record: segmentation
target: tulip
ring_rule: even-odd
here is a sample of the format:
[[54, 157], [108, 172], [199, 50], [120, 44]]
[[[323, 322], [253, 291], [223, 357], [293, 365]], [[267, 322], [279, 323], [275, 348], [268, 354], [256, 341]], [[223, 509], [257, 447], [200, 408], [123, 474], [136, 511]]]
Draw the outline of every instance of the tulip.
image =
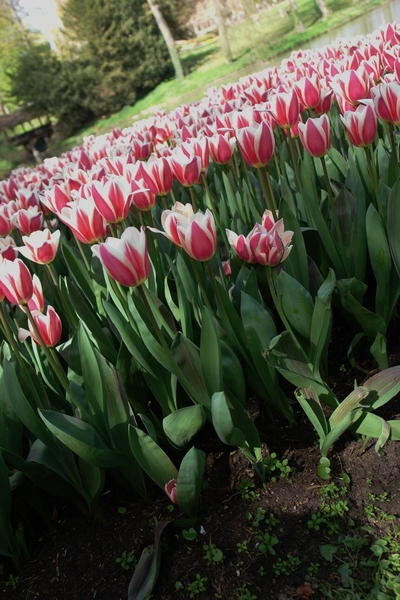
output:
[[28, 269], [21, 259], [16, 259], [12, 261], [3, 258], [0, 264], [0, 289], [10, 303], [22, 305], [28, 303], [32, 296], [33, 292], [33, 284], [32, 277]]
[[[33, 310], [31, 314], [41, 339], [46, 347], [53, 347], [59, 342], [62, 332], [62, 324], [60, 318], [52, 306], [47, 306], [47, 314], [45, 315], [41, 312], [37, 310]], [[30, 321], [29, 322], [29, 330], [21, 328], [18, 331], [18, 338], [20, 342], [24, 342], [29, 335], [34, 340], [37, 345], [41, 344], [40, 340], [37, 336]]]
[[245, 262], [250, 263], [255, 263], [257, 262], [251, 249], [249, 236], [245, 237], [243, 234], [239, 235], [232, 231], [226, 228], [226, 232], [229, 243], [237, 256]]
[[384, 121], [390, 122], [394, 125], [400, 125], [400, 86], [397, 82], [393, 81], [389, 83], [383, 83], [376, 87], [371, 89], [371, 95], [373, 99], [375, 110], [378, 118]]
[[325, 114], [320, 117], [312, 119], [312, 118], [307, 119], [306, 123], [299, 122], [298, 126], [298, 130], [301, 142], [310, 155], [316, 157], [322, 157], [329, 151], [330, 145], [330, 128], [329, 117]]
[[340, 73], [334, 77], [331, 84], [337, 96], [355, 107], [359, 102], [359, 101], [370, 97], [370, 89], [374, 84], [374, 80], [368, 73], [364, 66], [360, 65], [357, 70], [351, 69], [343, 73]]
[[277, 92], [270, 98], [270, 108], [274, 118], [280, 127], [284, 129], [289, 129], [298, 123], [300, 112], [300, 107], [298, 98], [294, 89], [288, 92]]
[[43, 312], [45, 305], [45, 300], [43, 294], [41, 282], [37, 275], [35, 273], [32, 278], [33, 282], [33, 293], [31, 298], [27, 304], [30, 311], [36, 311]]
[[192, 206], [190, 203], [184, 205], [180, 202], [176, 202], [171, 210], [164, 210], [161, 216], [161, 223], [164, 230], [164, 235], [177, 245], [182, 246], [178, 233], [178, 227], [180, 223], [183, 227], [188, 226], [190, 220], [194, 214]]
[[259, 125], [242, 128], [236, 131], [236, 138], [243, 157], [246, 163], [252, 167], [259, 168], [266, 166], [270, 161], [273, 155], [275, 148], [275, 140], [272, 128], [268, 125], [266, 121], [262, 121]]
[[219, 134], [213, 136], [209, 138], [209, 151], [211, 156], [215, 163], [220, 164], [227, 164], [231, 159], [235, 149], [236, 144], [236, 140], [234, 137], [230, 137], [228, 132], [223, 135]]
[[130, 183], [131, 194], [131, 203], [137, 208], [142, 211], [146, 211], [150, 210], [154, 207], [156, 200], [156, 195], [152, 191], [147, 188], [145, 183], [143, 179], [136, 180], [132, 179]]
[[13, 261], [18, 257], [18, 253], [14, 239], [10, 235], [0, 239], [0, 254], [3, 259], [7, 259]]
[[214, 218], [210, 210], [208, 208], [205, 213], [197, 212], [191, 217], [189, 223], [179, 222], [177, 228], [177, 232], [180, 244], [190, 257], [199, 261], [207, 261], [213, 256], [216, 250], [217, 242], [217, 236]]
[[267, 266], [274, 267], [284, 261], [288, 256], [292, 248], [290, 244], [293, 236], [293, 231], [284, 231], [282, 218], [268, 231], [262, 225], [256, 224], [249, 236], [250, 246], [252, 252], [257, 263]]
[[131, 201], [130, 189], [129, 185], [124, 177], [115, 177], [111, 178], [103, 177], [101, 181], [94, 181], [91, 185], [91, 192], [97, 209], [108, 223], [118, 223], [124, 220], [127, 216], [129, 212]]
[[346, 130], [352, 145], [358, 147], [365, 147], [371, 144], [375, 138], [377, 131], [377, 118], [374, 110], [371, 105], [362, 105], [360, 104], [355, 111], [348, 111], [341, 115], [340, 118]]
[[27, 209], [21, 209], [17, 211], [11, 216], [11, 220], [14, 226], [16, 227], [26, 235], [29, 235], [33, 232], [41, 229], [43, 222], [43, 212], [37, 207], [30, 207]]
[[52, 234], [49, 229], [33, 232], [30, 236], [23, 236], [22, 239], [25, 245], [17, 250], [24, 256], [30, 260], [38, 264], [48, 264], [54, 260], [58, 249], [60, 237], [60, 231], [58, 230], [53, 233]]
[[313, 75], [309, 77], [303, 77], [298, 80], [295, 84], [295, 90], [297, 94], [299, 100], [303, 107], [307, 109], [313, 108], [319, 104], [321, 91], [320, 86], [319, 80], [317, 74], [313, 73]]
[[69, 203], [67, 207], [63, 208], [59, 216], [60, 220], [64, 223], [71, 229], [78, 240], [84, 243], [89, 244], [96, 242], [105, 236], [107, 231], [107, 223], [103, 217], [98, 211], [92, 198], [79, 198], [78, 200]]
[[171, 480], [165, 484], [164, 489], [164, 490], [166, 494], [174, 504], [178, 504], [177, 497], [177, 479], [173, 479]]
[[15, 213], [17, 209], [15, 201], [12, 201], [7, 204], [0, 204], [0, 236], [8, 236], [14, 228], [14, 224], [12, 223], [11, 216]]
[[61, 213], [62, 209], [68, 205], [71, 201], [71, 197], [68, 192], [66, 188], [65, 184], [56, 184], [49, 190], [45, 190], [43, 194], [40, 198], [42, 204], [46, 207], [52, 212], [56, 214]]
[[94, 255], [98, 257], [109, 275], [118, 282], [127, 287], [136, 287], [146, 281], [150, 274], [150, 270], [151, 266], [147, 250], [147, 240], [143, 226], [140, 231], [133, 227], [128, 227], [122, 234], [120, 239], [108, 237], [104, 243], [92, 246], [92, 251]]
[[164, 156], [155, 160], [151, 160], [146, 163], [142, 162], [139, 163], [138, 172], [139, 177], [143, 178], [147, 186], [155, 195], [164, 196], [168, 194], [171, 191], [173, 182], [173, 173], [169, 161]]
[[201, 171], [201, 160], [199, 156], [194, 155], [189, 158], [182, 151], [178, 151], [171, 156], [170, 160], [173, 172], [180, 184], [186, 187], [192, 186], [200, 181]]

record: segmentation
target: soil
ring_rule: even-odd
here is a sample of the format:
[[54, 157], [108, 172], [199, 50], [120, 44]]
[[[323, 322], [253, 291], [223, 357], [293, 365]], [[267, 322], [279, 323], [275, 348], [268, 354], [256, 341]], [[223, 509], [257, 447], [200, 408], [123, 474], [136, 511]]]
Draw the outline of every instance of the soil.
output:
[[[379, 456], [375, 452], [374, 441], [357, 441], [347, 433], [334, 445], [330, 455], [332, 476], [330, 483], [320, 480], [316, 469], [320, 455], [314, 430], [300, 410], [296, 414], [297, 424], [291, 425], [279, 418], [271, 419], [261, 401], [250, 395], [247, 407], [257, 426], [264, 444], [265, 458], [275, 453], [279, 460], [287, 459], [291, 470], [288, 476], [268, 482], [265, 488], [258, 482], [244, 456], [220, 442], [210, 426], [205, 428], [195, 444], [208, 454], [204, 478], [208, 485], [202, 492], [195, 540], [183, 539], [182, 530], [170, 525], [162, 535], [162, 552], [160, 574], [152, 596], [153, 600], [186, 600], [191, 597], [203, 600], [218, 598], [233, 600], [237, 598], [267, 600], [315, 599], [330, 597], [324, 584], [334, 591], [343, 584], [338, 570], [340, 562], [330, 562], [321, 556], [320, 545], [340, 545], [341, 536], [361, 531], [361, 526], [369, 526], [370, 543], [400, 524], [399, 489], [400, 443], [388, 442]], [[131, 495], [110, 478], [106, 482], [101, 504], [105, 523], [84, 514], [61, 498], [47, 499], [54, 518], [49, 529], [36, 517], [35, 534], [26, 539], [30, 557], [26, 560], [15, 590], [8, 584], [10, 573], [17, 575], [15, 567], [2, 557], [0, 565], [0, 596], [5, 600], [93, 600], [125, 600], [133, 568], [125, 571], [116, 560], [125, 551], [138, 560], [143, 549], [154, 542], [155, 520], [184, 518], [176, 506], [171, 514], [169, 499], [149, 483], [151, 505]], [[358, 361], [363, 371], [351, 369], [345, 355], [353, 335], [347, 325], [336, 327], [330, 349], [330, 385], [341, 399], [353, 389], [355, 378], [360, 385], [373, 367], [368, 352]], [[347, 501], [348, 512], [335, 520], [340, 531], [330, 534], [324, 525], [318, 530], [308, 528], [308, 522], [321, 508], [321, 488], [332, 482], [345, 493], [339, 499]], [[262, 553], [254, 532], [252, 522], [259, 507], [280, 520], [270, 531], [279, 541], [273, 548], [276, 554]], [[390, 365], [400, 364], [399, 319], [395, 319], [388, 336]], [[213, 544], [223, 552], [222, 560], [207, 565], [203, 546]], [[400, 418], [400, 401], [398, 397], [385, 406], [384, 418]], [[394, 517], [394, 521], [379, 518], [379, 510], [368, 514], [366, 510], [373, 496], [377, 507]], [[189, 584], [195, 580], [198, 573], [206, 590], [190, 597]], [[279, 574], [277, 567], [279, 560], [293, 563], [293, 572]], [[236, 488], [243, 478], [251, 484], [242, 493]], [[354, 572], [361, 582], [364, 576], [359, 564]], [[247, 542], [247, 552], [236, 545]], [[319, 566], [310, 571], [312, 563]], [[340, 598], [354, 598], [352, 594]]]

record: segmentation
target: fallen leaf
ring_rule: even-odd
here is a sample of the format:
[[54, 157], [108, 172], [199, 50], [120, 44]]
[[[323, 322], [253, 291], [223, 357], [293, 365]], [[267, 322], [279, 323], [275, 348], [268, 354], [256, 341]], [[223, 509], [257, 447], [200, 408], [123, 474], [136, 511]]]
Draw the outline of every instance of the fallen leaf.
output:
[[304, 584], [298, 587], [297, 586], [296, 592], [302, 600], [308, 600], [315, 592], [312, 588], [310, 583], [309, 582], [305, 582]]

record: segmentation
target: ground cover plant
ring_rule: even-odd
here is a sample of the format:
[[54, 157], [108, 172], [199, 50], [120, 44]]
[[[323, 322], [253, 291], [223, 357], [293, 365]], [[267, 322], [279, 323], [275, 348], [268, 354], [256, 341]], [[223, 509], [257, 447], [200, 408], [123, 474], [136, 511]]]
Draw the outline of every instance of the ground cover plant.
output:
[[[294, 592], [298, 596], [386, 598], [398, 593], [398, 538], [395, 490], [385, 478], [368, 494], [363, 513], [371, 526], [358, 528], [347, 495], [364, 452], [397, 455], [400, 427], [393, 401], [400, 390], [400, 366], [389, 347], [400, 293], [399, 163], [396, 133], [399, 124], [400, 30], [391, 23], [370, 36], [338, 41], [319, 51], [297, 51], [280, 66], [242, 78], [238, 83], [211, 90], [205, 99], [98, 137], [89, 136], [80, 147], [33, 169], [19, 169], [0, 185], [1, 262], [0, 268], [2, 355], [0, 397], [0, 551], [18, 571], [29, 552], [24, 538], [35, 516], [50, 524], [49, 497], [60, 496], [100, 524], [106, 520], [103, 493], [122, 486], [128, 502], [113, 508], [124, 519], [126, 503], [146, 522], [145, 503], [169, 502], [154, 524], [154, 543], [140, 551], [124, 541], [112, 561], [114, 569], [132, 579], [126, 587], [129, 600], [148, 597], [156, 585], [164, 539], [170, 531], [196, 549], [195, 572], [174, 582], [176, 597], [209, 597], [211, 586], [216, 597], [258, 598], [260, 584], [239, 577], [254, 565], [272, 587], [280, 577], [295, 576], [302, 563], [300, 538], [282, 543], [281, 522], [298, 491], [292, 479], [298, 471], [287, 456], [298, 435], [296, 423], [305, 423], [317, 442], [310, 457], [314, 507], [295, 526], [312, 532], [323, 564], [311, 560]], [[208, 488], [221, 447], [240, 475], [230, 495], [247, 504], [235, 546], [238, 557], [229, 556], [222, 536], [205, 537], [213, 515], [206, 512]], [[340, 323], [346, 333], [338, 365], [365, 369], [347, 387], [336, 387], [329, 356]], [[332, 449], [350, 439], [355, 456], [348, 469], [336, 462]], [[209, 569], [223, 569], [227, 560], [234, 564], [238, 585], [234, 588]], [[285, 503], [267, 500], [273, 486], [288, 488]], [[20, 575], [8, 568], [7, 587], [18, 589]], [[274, 428], [286, 430], [278, 451]], [[372, 471], [363, 474], [365, 486], [375, 484]], [[60, 570], [60, 554], [56, 558], [56, 579]], [[230, 497], [222, 509], [230, 511]]]

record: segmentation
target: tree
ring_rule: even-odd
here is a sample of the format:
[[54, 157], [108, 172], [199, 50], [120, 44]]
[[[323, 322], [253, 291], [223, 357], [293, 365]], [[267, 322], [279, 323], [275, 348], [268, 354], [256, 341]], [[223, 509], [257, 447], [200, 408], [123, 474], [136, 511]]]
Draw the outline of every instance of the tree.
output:
[[232, 62], [232, 56], [228, 40], [227, 33], [225, 25], [225, 20], [223, 12], [222, 3], [221, 5], [222, 0], [213, 0], [216, 14], [218, 31], [222, 49], [225, 60], [228, 63]]
[[321, 13], [323, 19], [325, 19], [328, 17], [329, 13], [329, 11], [326, 5], [324, 0], [315, 0], [316, 4], [318, 8]]
[[73, 44], [71, 53], [86, 63], [91, 87], [87, 87], [86, 91], [91, 100], [90, 106], [96, 114], [115, 112], [127, 104], [132, 104], [166, 78], [173, 74], [168, 52], [161, 34], [145, 0], [69, 0], [65, 6], [61, 16], [66, 34]]
[[176, 45], [170, 29], [157, 3], [152, 0], [147, 0], [149, 6], [159, 29], [165, 41], [175, 72], [176, 76], [179, 80], [183, 80], [184, 76], [183, 70]]

